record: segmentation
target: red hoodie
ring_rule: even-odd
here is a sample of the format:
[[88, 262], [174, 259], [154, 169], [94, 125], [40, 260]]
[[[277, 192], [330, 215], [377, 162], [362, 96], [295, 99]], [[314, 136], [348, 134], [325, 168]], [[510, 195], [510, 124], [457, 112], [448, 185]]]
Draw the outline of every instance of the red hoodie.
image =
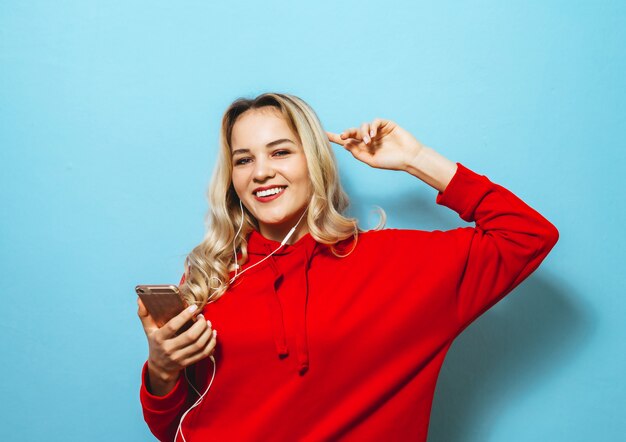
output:
[[[215, 380], [203, 401], [185, 417], [182, 428], [186, 441], [330, 441], [390, 441], [401, 440], [426, 441], [431, 407], [438, 374], [451, 343], [464, 329], [534, 271], [558, 240], [558, 231], [551, 223], [505, 188], [457, 163], [458, 169], [445, 191], [437, 195], [436, 202], [457, 212], [463, 220], [476, 222], [476, 226], [437, 231], [387, 229], [360, 233], [355, 250], [348, 257], [338, 258], [308, 234], [241, 276], [219, 300], [206, 306], [203, 312], [218, 332]], [[153, 396], [147, 389], [147, 363], [143, 370], [140, 397], [146, 422], [159, 440], [173, 441], [181, 415], [198, 398], [183, 376], [167, 396]], [[280, 245], [253, 231], [248, 239], [250, 258], [244, 269], [265, 257]], [[213, 363], [207, 358], [190, 369], [190, 378], [199, 391], [203, 393], [213, 372]]]

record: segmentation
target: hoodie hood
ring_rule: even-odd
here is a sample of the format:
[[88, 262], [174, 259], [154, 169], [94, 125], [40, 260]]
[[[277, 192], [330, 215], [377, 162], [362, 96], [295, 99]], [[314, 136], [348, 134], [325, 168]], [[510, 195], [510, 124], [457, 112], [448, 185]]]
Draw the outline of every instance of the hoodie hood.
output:
[[[309, 293], [309, 278], [308, 274], [313, 256], [321, 251], [321, 245], [308, 233], [293, 244], [283, 246], [258, 267], [258, 273], [252, 269], [246, 276], [259, 275], [261, 272], [270, 277], [262, 279], [272, 287], [267, 291], [268, 295], [267, 299], [274, 336], [275, 345], [278, 357], [282, 359], [288, 357], [295, 350], [298, 364], [298, 373], [303, 376], [309, 369], [309, 355], [306, 316]], [[248, 253], [250, 257], [249, 263], [244, 268], [253, 265], [269, 255], [280, 246], [280, 242], [267, 239], [254, 229], [248, 239]], [[286, 323], [293, 324], [289, 329], [295, 331], [295, 349], [289, 348], [288, 344]], [[290, 307], [286, 308], [279, 294], [283, 286], [288, 286]], [[285, 318], [285, 310], [296, 313], [293, 318]]]

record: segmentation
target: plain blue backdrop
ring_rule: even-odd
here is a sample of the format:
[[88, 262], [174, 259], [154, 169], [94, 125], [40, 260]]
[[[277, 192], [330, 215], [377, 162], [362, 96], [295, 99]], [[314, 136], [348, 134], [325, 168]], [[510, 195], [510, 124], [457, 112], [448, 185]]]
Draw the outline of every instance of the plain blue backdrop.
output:
[[[204, 232], [205, 193], [214, 162], [221, 114], [233, 99], [272, 90], [298, 95], [313, 105], [326, 129], [336, 132], [380, 116], [396, 121], [429, 146], [512, 190], [560, 229], [560, 241], [541, 267], [523, 284], [474, 323], [453, 343], [437, 385], [428, 441], [616, 441], [626, 433], [626, 352], [623, 165], [625, 158], [626, 3], [622, 1], [324, 1], [308, 2], [118, 1], [1, 1], [0, 6], [0, 94], [1, 290], [0, 441], [153, 441], [142, 419], [138, 395], [141, 368], [148, 347], [136, 313], [136, 283], [178, 283], [186, 254], [201, 240]], [[407, 174], [371, 169], [335, 146], [343, 182], [352, 199], [351, 211], [367, 229], [377, 223], [371, 208], [378, 204], [388, 212], [388, 227], [447, 229], [466, 224], [455, 213], [435, 204], [435, 190]]]

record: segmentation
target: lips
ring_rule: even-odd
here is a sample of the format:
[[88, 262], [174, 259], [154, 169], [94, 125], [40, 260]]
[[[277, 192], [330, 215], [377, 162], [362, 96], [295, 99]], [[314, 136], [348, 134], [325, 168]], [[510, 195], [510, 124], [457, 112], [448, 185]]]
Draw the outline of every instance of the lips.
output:
[[281, 193], [287, 186], [279, 186], [275, 185], [273, 186], [269, 186], [256, 188], [252, 193], [256, 196], [259, 197], [265, 197], [270, 196]]
[[283, 194], [287, 186], [270, 186], [266, 187], [258, 188], [254, 190], [253, 194], [256, 200], [260, 202], [268, 202], [278, 198]]

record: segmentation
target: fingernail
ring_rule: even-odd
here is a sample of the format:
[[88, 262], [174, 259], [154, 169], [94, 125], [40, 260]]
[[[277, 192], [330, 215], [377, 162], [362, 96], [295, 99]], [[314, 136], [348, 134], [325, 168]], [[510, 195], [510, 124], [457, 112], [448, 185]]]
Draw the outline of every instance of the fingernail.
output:
[[366, 144], [370, 142], [370, 139], [367, 135], [364, 137], [364, 141]]
[[207, 325], [210, 327], [212, 327], [212, 325], [211, 321], [207, 319]]
[[217, 335], [217, 330], [213, 330], [213, 334], [215, 338]]
[[370, 135], [372, 138], [375, 134], [375, 132], [372, 128], [370, 131]]
[[204, 317], [202, 313], [201, 313], [196, 316], [199, 318], [205, 319], [204, 318]]
[[187, 312], [191, 312], [191, 313], [196, 311], [198, 307], [196, 304], [192, 304], [194, 305], [189, 306], [187, 310], [189, 311]]

